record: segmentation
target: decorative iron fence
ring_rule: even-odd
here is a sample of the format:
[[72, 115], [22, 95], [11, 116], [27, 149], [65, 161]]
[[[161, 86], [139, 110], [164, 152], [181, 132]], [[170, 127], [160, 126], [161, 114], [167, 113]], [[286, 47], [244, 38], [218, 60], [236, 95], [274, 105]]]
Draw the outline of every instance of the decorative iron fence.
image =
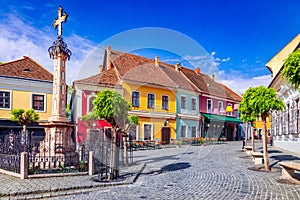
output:
[[0, 154], [0, 168], [6, 170], [17, 173], [20, 173], [20, 154], [14, 155], [4, 154]]

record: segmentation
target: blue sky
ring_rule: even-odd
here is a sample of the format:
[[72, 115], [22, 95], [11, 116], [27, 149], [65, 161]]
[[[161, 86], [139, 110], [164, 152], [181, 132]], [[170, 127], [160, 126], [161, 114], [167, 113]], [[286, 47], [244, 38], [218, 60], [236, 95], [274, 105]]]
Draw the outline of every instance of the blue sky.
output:
[[[160, 56], [161, 60], [174, 64], [179, 61], [191, 68], [199, 66], [204, 73], [217, 73], [219, 80], [239, 93], [243, 93], [249, 86], [268, 85], [271, 79], [270, 73], [265, 65], [275, 54], [299, 33], [300, 21], [300, 1], [294, 0], [270, 0], [260, 1], [256, 0], [246, 1], [237, 0], [233, 1], [221, 1], [191, 0], [181, 1], [177, 0], [147, 1], [140, 0], [118, 1], [83, 1], [79, 0], [49, 1], [39, 1], [35, 0], [23, 1], [0, 0], [0, 61], [5, 62], [20, 58], [24, 55], [31, 57], [51, 71], [53, 70], [52, 62], [48, 55], [47, 50], [56, 38], [56, 30], [52, 27], [53, 21], [57, 16], [57, 9], [60, 4], [69, 15], [67, 23], [63, 25], [63, 38], [73, 53], [71, 59], [68, 63], [68, 82], [70, 83], [85, 72], [95, 73], [103, 55], [103, 48], [109, 44], [116, 50], [129, 51], [148, 57]], [[208, 67], [211, 63], [215, 70]]]

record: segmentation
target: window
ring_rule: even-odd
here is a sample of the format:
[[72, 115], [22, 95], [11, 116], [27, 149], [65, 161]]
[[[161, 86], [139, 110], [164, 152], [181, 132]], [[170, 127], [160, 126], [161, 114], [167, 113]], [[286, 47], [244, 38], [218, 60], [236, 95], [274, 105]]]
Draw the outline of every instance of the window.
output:
[[186, 126], [181, 126], [181, 136], [182, 138], [186, 137]]
[[154, 109], [155, 105], [155, 98], [154, 94], [150, 93], [148, 95], [148, 102], [147, 107], [153, 109]]
[[223, 107], [223, 102], [221, 101], [219, 101], [218, 104], [218, 108], [219, 114], [222, 109]]
[[168, 96], [163, 95], [162, 98], [162, 110], [168, 110], [169, 108], [169, 100]]
[[92, 112], [92, 111], [94, 107], [93, 100], [96, 98], [93, 96], [89, 98], [88, 105], [88, 112]]
[[133, 91], [132, 94], [132, 106], [135, 107], [139, 107], [140, 105], [140, 93], [136, 91]]
[[207, 112], [210, 113], [212, 112], [212, 101], [213, 100], [209, 99], [207, 101]]
[[196, 132], [196, 126], [192, 126], [191, 129], [191, 136], [193, 137], [197, 137]]
[[185, 96], [181, 96], [181, 109], [186, 109], [186, 97]]
[[[232, 112], [228, 112], [228, 116], [232, 116], [233, 113]], [[231, 103], [227, 103], [229, 104], [227, 105], [232, 107], [232, 104]]]
[[151, 140], [152, 138], [152, 124], [144, 124], [144, 140]]
[[138, 126], [133, 125], [133, 126], [130, 127], [128, 133], [129, 131], [129, 139], [132, 140], [137, 140], [138, 136]]
[[196, 98], [192, 98], [191, 101], [191, 109], [192, 111], [196, 111]]
[[41, 111], [45, 111], [45, 95], [43, 95], [33, 94], [32, 97], [32, 107], [34, 110]]
[[9, 96], [11, 96], [11, 92], [7, 91], [0, 91], [0, 108], [10, 109], [10, 101], [11, 97]]

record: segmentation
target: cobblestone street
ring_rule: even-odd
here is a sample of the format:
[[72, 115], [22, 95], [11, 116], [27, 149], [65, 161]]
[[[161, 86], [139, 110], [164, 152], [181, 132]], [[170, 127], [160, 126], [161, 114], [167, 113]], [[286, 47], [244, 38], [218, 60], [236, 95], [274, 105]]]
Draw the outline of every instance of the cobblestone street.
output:
[[[146, 167], [142, 173], [134, 184], [111, 187], [97, 188], [81, 193], [65, 196], [53, 198], [54, 199], [300, 199], [300, 186], [296, 185], [280, 183], [281, 169], [276, 163], [282, 160], [293, 160], [299, 163], [299, 155], [296, 154], [292, 155], [290, 153], [274, 147], [269, 147], [270, 164], [273, 168], [272, 172], [261, 172], [248, 169], [255, 166], [253, 160], [247, 157], [245, 153], [241, 151], [241, 142], [230, 142], [223, 144], [206, 146], [202, 147], [198, 146], [184, 146], [177, 148], [141, 151], [134, 152], [135, 162], [146, 163]], [[261, 144], [256, 144], [257, 150], [261, 150]]]

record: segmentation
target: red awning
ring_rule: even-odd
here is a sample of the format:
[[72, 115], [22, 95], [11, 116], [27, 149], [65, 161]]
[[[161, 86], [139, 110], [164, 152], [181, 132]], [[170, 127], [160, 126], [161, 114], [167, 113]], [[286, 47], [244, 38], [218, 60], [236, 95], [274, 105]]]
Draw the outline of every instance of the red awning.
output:
[[97, 120], [97, 123], [98, 127], [102, 128], [103, 129], [105, 127], [109, 127], [110, 128], [113, 126], [106, 121], [104, 120]]

